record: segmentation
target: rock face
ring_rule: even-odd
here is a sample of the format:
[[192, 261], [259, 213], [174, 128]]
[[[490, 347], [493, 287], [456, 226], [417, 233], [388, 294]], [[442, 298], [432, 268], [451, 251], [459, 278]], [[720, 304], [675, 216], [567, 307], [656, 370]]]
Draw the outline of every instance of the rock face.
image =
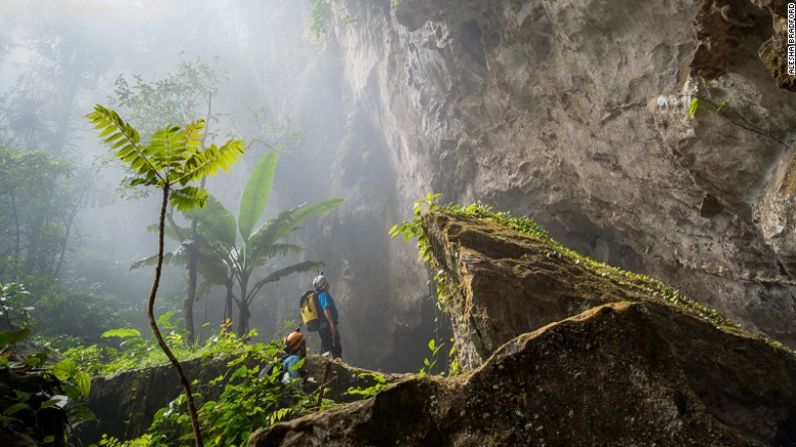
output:
[[[658, 277], [751, 327], [796, 347], [794, 281], [796, 270], [792, 129], [796, 128], [796, 96], [777, 87], [791, 85], [781, 76], [780, 50], [767, 50], [781, 40], [783, 2], [736, 0], [667, 1], [480, 1], [412, 0], [367, 2], [335, 0], [336, 15], [330, 51], [338, 51], [352, 111], [346, 124], [351, 136], [338, 149], [332, 177], [351, 180], [334, 184], [334, 190], [353, 198], [337, 230], [350, 219], [387, 229], [397, 216], [408, 214], [411, 202], [431, 191], [443, 193], [443, 199], [464, 202], [477, 199], [533, 217], [566, 244], [599, 260]], [[385, 296], [383, 305], [398, 314], [418, 293], [394, 294], [394, 287], [409, 288], [411, 255], [396, 251], [374, 263], [345, 256], [347, 290], [369, 297]], [[688, 105], [694, 97], [702, 98], [694, 120], [688, 118]], [[375, 286], [362, 282], [374, 271], [383, 281]], [[385, 272], [381, 265], [400, 266], [401, 273]], [[379, 176], [361, 176], [362, 168]], [[725, 100], [720, 114], [714, 111]]]
[[672, 304], [643, 283], [618, 274], [599, 274], [599, 269], [568, 261], [554, 246], [494, 224], [448, 214], [432, 214], [423, 219], [438, 265], [447, 271], [448, 281], [459, 289], [446, 304], [455, 320], [464, 322], [453, 327], [461, 344], [469, 344], [472, 358], [485, 358], [484, 362], [463, 375], [450, 378], [412, 378], [399, 381], [372, 398], [331, 411], [313, 414], [254, 433], [248, 442], [251, 447], [298, 446], [436, 445], [443, 446], [585, 445], [786, 446], [796, 442], [796, 356], [725, 325], [696, 307]]
[[[420, 309], [428, 294], [424, 271], [417, 266], [413, 248], [383, 236], [391, 225], [409, 216], [412, 202], [431, 192], [443, 192], [443, 201], [469, 202], [479, 200], [535, 219], [565, 244], [596, 259], [662, 279], [752, 328], [796, 347], [796, 202], [793, 185], [796, 97], [789, 89], [793, 78], [783, 76], [784, 0], [586, 0], [499, 0], [333, 0], [322, 50], [305, 46], [304, 24], [275, 1], [262, 10], [249, 10], [240, 18], [248, 23], [248, 50], [267, 54], [277, 62], [250, 68], [264, 86], [259, 94], [274, 103], [291, 105], [297, 126], [309, 135], [284, 162], [309, 174], [286, 180], [280, 196], [289, 205], [333, 195], [347, 199], [339, 211], [308, 230], [308, 257], [324, 260], [341, 311], [347, 358], [356, 364], [410, 370], [411, 362], [399, 361], [400, 354], [430, 338], [430, 319]], [[280, 45], [267, 44], [262, 32], [290, 36]], [[688, 118], [688, 108], [694, 98], [701, 98], [694, 120]], [[294, 299], [283, 313], [295, 319]]]
[[[124, 371], [109, 377], [100, 377], [93, 380], [88, 408], [97, 416], [97, 421], [81, 424], [77, 430], [79, 439], [86, 445], [98, 441], [102, 434], [124, 439], [131, 439], [142, 435], [150, 425], [156, 412], [167, 405], [182, 392], [176, 373], [171, 365], [161, 365], [137, 370]], [[305, 370], [318, 384], [326, 383], [328, 387], [324, 397], [340, 402], [350, 402], [358, 398], [344, 392], [351, 387], [368, 387], [375, 383], [370, 371], [353, 368], [339, 361], [331, 361], [317, 355], [310, 355], [305, 362]], [[208, 399], [217, 399], [223, 389], [223, 384], [212, 386], [208, 384], [215, 378], [228, 372], [228, 358], [200, 358], [183, 362], [183, 368], [189, 380], [199, 379], [200, 386], [194, 388], [194, 392]], [[401, 375], [383, 375], [388, 382], [396, 381]]]

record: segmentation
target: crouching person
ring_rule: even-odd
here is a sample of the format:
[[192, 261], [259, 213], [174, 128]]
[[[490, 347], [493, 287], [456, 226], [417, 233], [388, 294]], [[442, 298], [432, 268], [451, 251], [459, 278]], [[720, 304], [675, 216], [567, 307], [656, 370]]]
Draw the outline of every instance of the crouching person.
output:
[[306, 343], [304, 337], [298, 328], [283, 339], [285, 346], [285, 355], [280, 359], [282, 364], [282, 369], [285, 373], [281, 381], [286, 384], [292, 380], [300, 378], [303, 372], [296, 368], [296, 364], [302, 359], [306, 358]]
[[299, 329], [297, 328], [283, 339], [284, 346], [284, 350], [276, 362], [271, 363], [262, 369], [259, 374], [261, 378], [272, 374], [275, 367], [283, 372], [281, 378], [282, 384], [288, 384], [293, 380], [301, 377], [302, 373], [296, 366], [298, 362], [306, 357], [306, 343], [304, 338]]

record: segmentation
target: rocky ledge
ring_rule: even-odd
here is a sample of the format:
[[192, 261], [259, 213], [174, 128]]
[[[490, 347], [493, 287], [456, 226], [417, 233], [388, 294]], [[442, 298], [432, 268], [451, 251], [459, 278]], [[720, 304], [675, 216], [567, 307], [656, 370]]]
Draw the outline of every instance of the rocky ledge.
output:
[[[124, 439], [131, 439], [142, 435], [150, 425], [156, 412], [166, 406], [180, 394], [181, 390], [178, 378], [171, 365], [160, 365], [134, 370], [123, 371], [108, 377], [94, 378], [88, 407], [96, 415], [97, 420], [81, 424], [77, 430], [78, 436], [85, 446], [99, 440], [102, 434]], [[317, 355], [308, 355], [304, 368], [317, 385], [323, 383], [327, 386], [325, 397], [340, 402], [351, 402], [359, 397], [345, 393], [350, 387], [365, 388], [376, 384], [373, 372], [352, 367], [340, 361], [333, 361]], [[208, 399], [217, 399], [223, 388], [223, 384], [210, 385], [216, 377], [226, 374], [230, 369], [228, 363], [232, 358], [197, 358], [183, 362], [183, 368], [190, 380], [197, 379], [200, 384], [193, 392]], [[387, 382], [396, 381], [403, 376], [395, 374], [381, 374]], [[313, 391], [311, 386], [307, 391]]]
[[580, 258], [542, 236], [516, 230], [517, 225], [500, 219], [464, 217], [453, 213], [429, 213], [423, 220], [435, 267], [441, 269], [446, 300], [460, 347], [470, 346], [470, 371], [452, 378], [408, 378], [391, 385], [375, 397], [272, 426], [252, 434], [249, 447], [282, 446], [314, 446], [423, 445], [454, 446], [575, 445], [786, 446], [796, 443], [796, 358], [790, 352], [743, 332], [708, 309], [697, 305], [656, 282]]

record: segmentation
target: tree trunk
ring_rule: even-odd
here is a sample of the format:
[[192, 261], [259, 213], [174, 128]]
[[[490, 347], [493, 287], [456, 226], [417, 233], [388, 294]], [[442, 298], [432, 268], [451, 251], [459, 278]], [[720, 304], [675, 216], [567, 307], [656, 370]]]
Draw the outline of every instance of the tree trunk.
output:
[[229, 280], [226, 284], [226, 296], [224, 310], [223, 322], [232, 321], [233, 315], [233, 288], [234, 282]]
[[17, 279], [19, 271], [19, 261], [21, 257], [21, 231], [16, 200], [13, 189], [9, 189], [9, 193], [11, 200], [15, 229], [15, 242], [13, 264], [13, 272], [11, 278], [15, 280]]
[[180, 363], [169, 348], [164, 340], [158, 327], [154, 315], [154, 306], [162, 270], [164, 251], [164, 241], [165, 219], [169, 193], [169, 185], [163, 186], [163, 195], [159, 223], [159, 241], [158, 256], [155, 273], [155, 276], [148, 301], [147, 316], [154, 335], [159, 345], [170, 361], [176, 370], [183, 388], [186, 394], [195, 440], [196, 447], [203, 447], [203, 441], [196, 408], [192, 394], [190, 383], [186, 377]]
[[75, 219], [85, 196], [87, 188], [83, 188], [77, 201], [72, 208], [67, 218], [65, 218], [65, 233], [61, 249], [60, 255], [53, 274], [54, 277], [58, 277], [61, 268], [64, 260], [66, 249], [67, 251], [69, 239]]
[[197, 281], [197, 269], [198, 259], [195, 235], [196, 235], [196, 216], [192, 225], [192, 237], [190, 245], [187, 247], [188, 261], [188, 281], [187, 294], [183, 303], [183, 312], [185, 328], [188, 333], [189, 344], [193, 344], [197, 342], [194, 324], [194, 304], [196, 299]]
[[[188, 280], [187, 295], [184, 301], [183, 308], [185, 327], [189, 335], [190, 343], [193, 344], [197, 342], [194, 324], [194, 318], [193, 311], [196, 298], [197, 284], [197, 268], [198, 260], [197, 233], [198, 217], [195, 213], [191, 219], [190, 236], [191, 244], [188, 249]], [[206, 127], [201, 142], [201, 149], [205, 151], [205, 146], [212, 109], [212, 93], [208, 97], [208, 104], [206, 116]], [[206, 187], [206, 176], [201, 178], [199, 189], [202, 190]]]
[[239, 305], [239, 313], [238, 334], [241, 336], [245, 335], [249, 330], [249, 318], [251, 315], [248, 304], [245, 299], [241, 298]]

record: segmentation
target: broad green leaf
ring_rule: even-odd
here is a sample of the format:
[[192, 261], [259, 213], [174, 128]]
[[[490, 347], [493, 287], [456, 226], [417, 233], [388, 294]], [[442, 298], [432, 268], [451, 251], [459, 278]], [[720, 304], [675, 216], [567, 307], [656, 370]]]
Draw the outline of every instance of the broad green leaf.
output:
[[282, 238], [286, 236], [303, 221], [310, 217], [327, 213], [337, 207], [342, 201], [342, 199], [333, 199], [313, 205], [304, 205], [282, 212], [274, 219], [260, 227], [257, 231], [250, 239], [246, 247], [252, 259], [258, 259], [261, 253], [269, 251], [273, 245]]
[[107, 338], [116, 337], [120, 338], [137, 337], [141, 337], [141, 332], [134, 328], [116, 328], [104, 332], [101, 336], [103, 338]]
[[[167, 265], [173, 263], [184, 262], [186, 257], [184, 249], [181, 247], [173, 252], [168, 252], [164, 253], [163, 263]], [[135, 262], [130, 266], [130, 270], [134, 270], [146, 266], [155, 266], [157, 263], [157, 255], [155, 255], [142, 259]]]
[[240, 209], [238, 223], [240, 233], [243, 239], [247, 241], [251, 234], [252, 230], [264, 212], [272, 188], [277, 162], [277, 153], [271, 153], [262, 157], [253, 171], [250, 179], [247, 183], [241, 199]]
[[162, 327], [168, 327], [172, 325], [171, 320], [175, 314], [175, 312], [173, 311], [167, 311], [160, 315], [157, 319], [157, 324]]
[[294, 273], [306, 272], [311, 271], [316, 271], [322, 267], [323, 263], [312, 261], [304, 261], [275, 271], [257, 282], [252, 289], [252, 298], [258, 290], [266, 284], [277, 282], [283, 278]]
[[84, 398], [88, 398], [90, 392], [91, 386], [91, 377], [87, 372], [83, 371], [79, 371], [74, 377], [74, 383]]
[[197, 264], [197, 270], [209, 284], [210, 283], [208, 287], [214, 285], [225, 285], [230, 273], [227, 267], [219, 257], [208, 257], [200, 254], [199, 261]]
[[77, 369], [77, 365], [72, 359], [66, 359], [53, 366], [52, 372], [58, 379], [62, 381], [66, 381], [76, 373]]
[[223, 245], [228, 248], [234, 247], [236, 236], [236, 224], [233, 215], [213, 196], [209, 195], [206, 205], [202, 208], [194, 212], [198, 218], [204, 234], [218, 241]]
[[269, 246], [254, 250], [254, 252], [250, 252], [250, 262], [257, 266], [262, 266], [271, 259], [278, 256], [284, 256], [290, 254], [300, 254], [305, 250], [301, 247], [293, 244], [277, 243]]

